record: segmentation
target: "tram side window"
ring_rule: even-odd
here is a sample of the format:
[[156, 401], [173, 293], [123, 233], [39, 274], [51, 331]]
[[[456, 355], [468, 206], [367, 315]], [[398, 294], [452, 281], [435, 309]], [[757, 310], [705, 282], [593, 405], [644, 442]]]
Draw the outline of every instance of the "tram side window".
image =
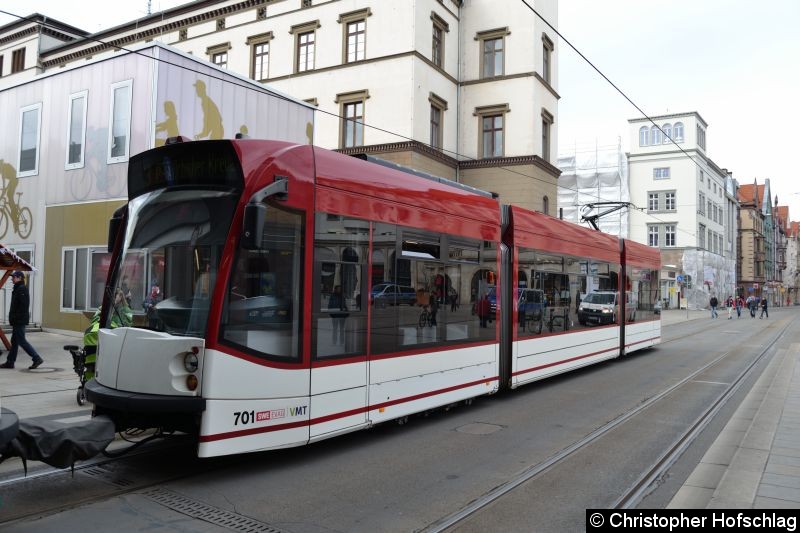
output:
[[[472, 304], [478, 292], [478, 279], [488, 270], [484, 267], [496, 264], [496, 247], [488, 252], [482, 249], [481, 241], [402, 228], [398, 228], [399, 237], [394, 248], [386, 240], [391, 230], [385, 225], [377, 224], [373, 239], [372, 286], [370, 295], [371, 311], [371, 352], [377, 354], [408, 350], [424, 346], [459, 343], [494, 338], [494, 327], [482, 327]], [[496, 270], [490, 276], [494, 281]], [[484, 280], [483, 289], [489, 289]]]
[[314, 276], [315, 281], [312, 308], [312, 355], [317, 358], [362, 355], [366, 350], [366, 316], [362, 295], [366, 294], [366, 270], [369, 247], [369, 222], [364, 220], [317, 214], [315, 229]]
[[304, 218], [301, 214], [270, 204], [266, 214], [263, 229], [263, 240], [258, 250], [248, 250], [240, 247], [229, 283], [222, 324], [222, 338], [227, 342], [260, 356], [282, 360], [299, 360], [301, 351], [302, 311], [303, 291], [302, 282]]
[[627, 305], [626, 321], [631, 322], [637, 322], [651, 320], [655, 317], [655, 305], [658, 300], [659, 281], [658, 276], [658, 271], [647, 268], [639, 267], [626, 267], [627, 288], [626, 286]]

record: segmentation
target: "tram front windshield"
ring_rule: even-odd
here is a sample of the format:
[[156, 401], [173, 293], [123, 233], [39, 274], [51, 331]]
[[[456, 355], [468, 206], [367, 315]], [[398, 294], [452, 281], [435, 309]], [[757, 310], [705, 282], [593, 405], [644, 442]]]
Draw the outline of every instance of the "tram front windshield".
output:
[[113, 316], [133, 315], [132, 326], [188, 336], [204, 336], [210, 307], [210, 303], [221, 257], [238, 198], [238, 193], [209, 190], [167, 190], [161, 189], [140, 195], [130, 202], [123, 254], [112, 279], [114, 286], [106, 327], [111, 327]]

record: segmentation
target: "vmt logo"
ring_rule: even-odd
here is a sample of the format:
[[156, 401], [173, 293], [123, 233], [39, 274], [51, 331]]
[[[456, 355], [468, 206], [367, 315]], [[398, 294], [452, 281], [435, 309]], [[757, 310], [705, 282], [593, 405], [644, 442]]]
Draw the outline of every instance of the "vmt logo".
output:
[[296, 416], [305, 415], [306, 413], [307, 406], [303, 405], [304, 406], [292, 407], [289, 408], [289, 412], [290, 416]]

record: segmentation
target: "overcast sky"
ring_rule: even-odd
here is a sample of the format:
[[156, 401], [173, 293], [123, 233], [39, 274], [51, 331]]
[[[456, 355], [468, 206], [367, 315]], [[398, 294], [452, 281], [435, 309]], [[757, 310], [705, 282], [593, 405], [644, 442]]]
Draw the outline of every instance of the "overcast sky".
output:
[[[665, 2], [634, 0], [560, 0], [559, 5], [559, 31], [648, 115], [697, 111], [708, 124], [706, 153], [720, 168], [727, 168], [741, 184], [770, 179], [773, 197], [778, 194], [780, 205], [790, 205], [790, 217], [800, 221], [800, 193], [800, 182], [794, 155], [800, 153], [790, 134], [800, 121], [800, 31], [800, 2], [795, 0], [672, 0]], [[561, 42], [559, 64], [559, 149], [563, 152], [578, 144], [610, 144], [622, 136], [623, 150], [630, 150], [627, 120], [642, 116], [565, 44]]]
[[[741, 184], [769, 178], [781, 205], [789, 205], [791, 218], [800, 221], [800, 180], [796, 179], [798, 164], [788, 156], [800, 153], [790, 134], [800, 122], [800, 31], [800, 0], [671, 0], [667, 3], [642, 0], [559, 0], [559, 31], [649, 115], [696, 111], [708, 122], [706, 154], [720, 167], [729, 169]], [[559, 48], [559, 145], [561, 153], [578, 144], [613, 144], [621, 136], [624, 151], [629, 151], [628, 120], [641, 115], [563, 42]], [[2, 10], [25, 15], [38, 12], [88, 31], [97, 31], [145, 16], [148, 1], [52, 0], [3, 0], [0, 4]], [[183, 4], [187, 1], [152, 0], [153, 13]], [[0, 14], [0, 25], [14, 19]]]

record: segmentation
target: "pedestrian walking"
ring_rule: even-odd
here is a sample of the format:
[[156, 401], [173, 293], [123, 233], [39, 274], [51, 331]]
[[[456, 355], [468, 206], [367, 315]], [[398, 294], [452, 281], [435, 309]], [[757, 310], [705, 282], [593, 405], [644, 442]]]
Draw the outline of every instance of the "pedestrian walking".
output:
[[762, 319], [766, 313], [766, 317], [768, 318], [768, 302], [766, 296], [763, 296], [760, 303], [761, 307], [761, 314], [758, 319]]
[[728, 319], [731, 320], [734, 306], [734, 301], [732, 296], [729, 296], [729, 297], [726, 302], [727, 309], [728, 313]]
[[32, 358], [33, 362], [29, 369], [37, 369], [44, 361], [25, 338], [25, 329], [29, 322], [29, 294], [22, 271], [13, 271], [11, 278], [14, 285], [9, 312], [9, 323], [12, 327], [11, 347], [6, 360], [0, 367], [4, 369], [14, 369], [18, 349], [21, 347]]
[[480, 327], [483, 328], [487, 327], [487, 323], [489, 318], [490, 312], [490, 303], [488, 299], [488, 295], [484, 294], [478, 302], [477, 307], [477, 314], [479, 318], [480, 322]]
[[736, 299], [736, 304], [737, 318], [738, 320], [741, 316], [741, 312], [744, 305], [744, 301], [740, 295]]
[[755, 300], [754, 296], [750, 295], [747, 299], [747, 306], [750, 313], [751, 318], [755, 318]]
[[717, 318], [718, 316], [717, 310], [718, 302], [718, 301], [715, 295], [712, 295], [712, 296], [709, 303], [710, 303], [711, 311], [711, 318]]

